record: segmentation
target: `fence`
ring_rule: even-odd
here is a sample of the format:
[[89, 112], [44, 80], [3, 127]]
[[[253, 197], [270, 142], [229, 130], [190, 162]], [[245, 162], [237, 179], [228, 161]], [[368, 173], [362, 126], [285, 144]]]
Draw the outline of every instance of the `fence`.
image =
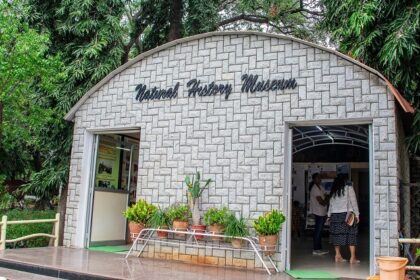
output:
[[[413, 264], [406, 267], [409, 271], [410, 270], [420, 271], [420, 266], [413, 265], [415, 264], [416, 257], [411, 254], [407, 249], [405, 253], [407, 254], [409, 259], [409, 263], [411, 264]], [[404, 244], [420, 244], [420, 239], [404, 238], [400, 238], [399, 241], [399, 243]]]
[[[1, 230], [0, 237], [0, 250], [4, 250], [7, 243], [12, 243], [32, 238], [39, 237], [47, 237], [54, 240], [54, 247], [58, 247], [59, 237], [59, 228], [60, 214], [56, 213], [55, 219], [45, 219], [31, 220], [11, 221], [7, 221], [7, 216], [3, 216], [0, 225]], [[42, 233], [36, 233], [28, 235], [14, 239], [8, 240], [6, 239], [7, 233], [7, 225], [26, 224], [34, 224], [37, 223], [54, 223], [52, 234]]]

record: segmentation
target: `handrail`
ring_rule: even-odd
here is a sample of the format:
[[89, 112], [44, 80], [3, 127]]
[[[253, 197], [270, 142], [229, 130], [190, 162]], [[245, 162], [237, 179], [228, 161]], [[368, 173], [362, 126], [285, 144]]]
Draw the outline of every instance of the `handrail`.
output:
[[[191, 237], [199, 236], [216, 237], [220, 237], [230, 239], [240, 239], [248, 242], [252, 248], [252, 250], [258, 257], [268, 274], [271, 275], [270, 271], [263, 259], [258, 249], [258, 245], [253, 241], [253, 236], [246, 237], [230, 236], [222, 234], [214, 234], [216, 233], [189, 231], [188, 228], [185, 232], [184, 230], [152, 228], [143, 228], [139, 233], [133, 243], [131, 247], [125, 257], [126, 259], [130, 255], [139, 240], [145, 241], [140, 251], [137, 255], [139, 258], [141, 254], [149, 241], [157, 242], [151, 238], [156, 231], [167, 232], [169, 233], [191, 235]], [[276, 271], [276, 272], [280, 272], [276, 266], [270, 256], [266, 256]], [[165, 244], [165, 240], [160, 240], [156, 241]], [[143, 233], [148, 233], [143, 238], [141, 237]], [[217, 249], [229, 249], [227, 248], [223, 248], [217, 247]], [[167, 243], [171, 242], [166, 241]]]
[[[60, 214], [57, 212], [54, 219], [48, 219], [28, 220], [12, 221], [8, 221], [6, 215], [3, 216], [0, 225], [1, 230], [0, 233], [0, 250], [5, 250], [7, 243], [12, 243], [36, 237], [47, 237], [54, 240], [54, 247], [58, 247], [59, 239], [59, 232]], [[31, 234], [14, 239], [8, 240], [6, 239], [7, 231], [7, 225], [28, 224], [34, 224], [36, 223], [53, 223], [53, 229], [52, 234], [42, 233], [37, 233]]]
[[[420, 239], [418, 238], [399, 238], [398, 241], [403, 244], [405, 243], [412, 244], [420, 244]], [[405, 267], [407, 268], [405, 269], [409, 270], [420, 271], [420, 266], [410, 265]], [[409, 253], [408, 253], [409, 255], [411, 254]], [[415, 258], [414, 259], [415, 261]]]

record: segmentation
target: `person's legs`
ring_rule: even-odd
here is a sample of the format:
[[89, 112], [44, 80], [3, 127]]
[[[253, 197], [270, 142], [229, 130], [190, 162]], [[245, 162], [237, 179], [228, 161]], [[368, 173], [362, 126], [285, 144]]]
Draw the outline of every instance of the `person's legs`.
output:
[[340, 247], [341, 246], [334, 246], [335, 250], [335, 260], [336, 262], [340, 262], [345, 261], [343, 258], [341, 254]]
[[350, 259], [350, 263], [358, 263], [361, 261], [357, 260], [356, 255], [356, 246], [352, 245], [349, 246], [351, 256]]
[[316, 251], [321, 251], [322, 249], [322, 232], [325, 220], [325, 218], [326, 217], [322, 216], [315, 215], [315, 225], [313, 241], [313, 250]]

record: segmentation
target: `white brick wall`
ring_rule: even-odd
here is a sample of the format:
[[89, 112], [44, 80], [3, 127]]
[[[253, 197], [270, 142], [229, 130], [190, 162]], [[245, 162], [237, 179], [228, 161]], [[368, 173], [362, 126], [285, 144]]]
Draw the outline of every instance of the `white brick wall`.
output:
[[[143, 59], [117, 75], [95, 92], [78, 110], [75, 117], [75, 122], [65, 236], [65, 246], [73, 245], [76, 231], [84, 134], [85, 129], [118, 128], [138, 126], [142, 129], [140, 144], [138, 196], [165, 206], [178, 201], [185, 201], [185, 189], [181, 188], [184, 176], [198, 170], [214, 181], [209, 190], [204, 192], [202, 203], [203, 210], [215, 205], [226, 205], [252, 219], [273, 208], [281, 208], [284, 182], [284, 140], [285, 122], [292, 121], [357, 118], [373, 118], [375, 173], [375, 254], [383, 254], [387, 248], [387, 236], [391, 237], [391, 253], [397, 253], [397, 233], [398, 223], [395, 204], [398, 193], [391, 193], [395, 201], [387, 202], [386, 197], [386, 185], [397, 186], [396, 138], [394, 98], [388, 91], [385, 83], [374, 74], [332, 53], [290, 40], [253, 35], [235, 35], [229, 34], [208, 37], [181, 43], [163, 50]], [[241, 77], [242, 73], [257, 74], [263, 79], [296, 78], [299, 87], [283, 91], [256, 93], [241, 93]], [[214, 82], [233, 85], [233, 91], [228, 100], [221, 95], [191, 98], [187, 98], [186, 83], [193, 78], [201, 79], [202, 83]], [[178, 97], [170, 100], [136, 102], [134, 87], [141, 82], [151, 87], [168, 88], [174, 86], [176, 82], [180, 82]], [[386, 207], [391, 207], [391, 232], [388, 233]]]

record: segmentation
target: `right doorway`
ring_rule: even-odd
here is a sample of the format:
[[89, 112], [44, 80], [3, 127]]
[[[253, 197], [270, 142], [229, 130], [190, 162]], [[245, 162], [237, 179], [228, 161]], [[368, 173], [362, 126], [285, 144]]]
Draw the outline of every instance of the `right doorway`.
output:
[[[370, 180], [369, 125], [340, 125], [331, 126], [317, 125], [315, 126], [298, 126], [292, 128], [293, 134], [292, 170], [291, 179], [292, 193], [291, 191], [292, 218], [290, 266], [290, 270], [312, 270], [329, 272], [338, 277], [366, 279], [369, 275], [370, 263]], [[329, 224], [325, 223], [321, 234], [322, 250], [329, 252], [324, 254], [317, 254], [314, 249], [315, 217], [312, 212], [310, 192], [314, 176], [319, 176], [323, 191], [328, 196], [337, 176], [345, 176], [349, 184], [353, 185], [356, 194], [360, 215], [360, 221], [358, 228], [356, 254], [361, 263], [357, 264], [350, 264], [349, 261], [345, 262], [335, 263], [335, 249], [330, 242], [330, 231]], [[341, 252], [344, 259], [349, 260], [350, 255], [348, 246], [342, 246]]]

